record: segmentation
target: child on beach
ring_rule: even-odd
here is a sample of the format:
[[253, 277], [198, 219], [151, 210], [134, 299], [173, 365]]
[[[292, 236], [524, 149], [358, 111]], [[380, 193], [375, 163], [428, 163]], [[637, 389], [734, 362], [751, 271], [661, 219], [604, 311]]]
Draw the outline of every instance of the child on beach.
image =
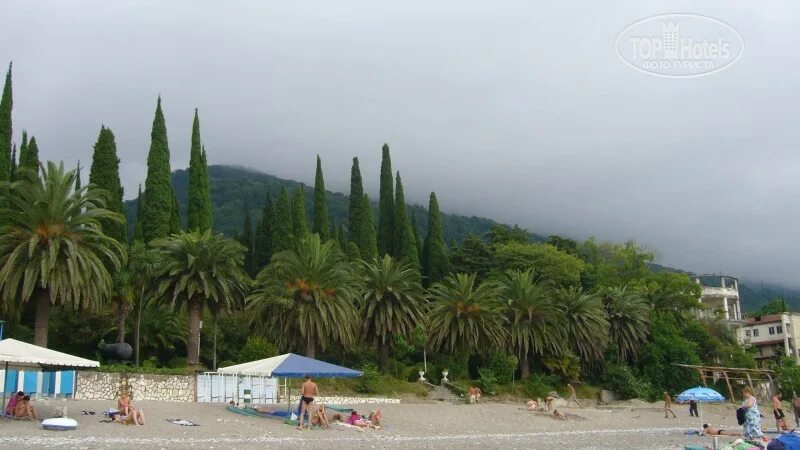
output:
[[664, 391], [663, 395], [665, 418], [669, 418], [668, 413], [672, 414], [673, 418], [677, 418], [677, 417], [672, 409], [672, 401], [670, 396], [667, 391]]
[[20, 419], [31, 420], [37, 420], [35, 413], [34, 408], [31, 402], [30, 396], [26, 395], [16, 404], [14, 412], [14, 418]]
[[21, 391], [20, 391], [10, 398], [10, 399], [4, 410], [5, 415], [13, 416], [16, 408], [17, 404], [21, 401], [25, 394]]

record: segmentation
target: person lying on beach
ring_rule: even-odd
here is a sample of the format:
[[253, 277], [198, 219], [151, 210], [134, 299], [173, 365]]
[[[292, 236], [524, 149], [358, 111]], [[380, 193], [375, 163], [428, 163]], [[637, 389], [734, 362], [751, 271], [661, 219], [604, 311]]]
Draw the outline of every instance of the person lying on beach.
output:
[[31, 402], [30, 396], [26, 395], [16, 404], [13, 417], [17, 419], [36, 420], [35, 410]]
[[527, 410], [530, 411], [536, 411], [538, 408], [538, 404], [537, 402], [533, 400], [529, 400], [526, 404]]
[[372, 422], [369, 421], [362, 418], [356, 411], [352, 411], [350, 415], [345, 423], [358, 427], [365, 428], [375, 428]]
[[13, 416], [17, 405], [22, 399], [25, 395], [23, 391], [19, 391], [13, 396], [9, 400], [9, 401], [4, 410], [5, 415]]
[[273, 409], [267, 408], [264, 406], [259, 405], [254, 408], [258, 413], [267, 414], [274, 414], [276, 411]]
[[721, 435], [730, 436], [741, 436], [741, 433], [736, 432], [732, 431], [728, 431], [711, 426], [707, 424], [703, 424], [703, 431], [701, 431], [701, 435], [718, 436], [723, 436]]
[[310, 420], [312, 426], [317, 426], [325, 428], [330, 428], [328, 420], [326, 414], [326, 409], [324, 404], [320, 404], [311, 416]]
[[554, 409], [552, 414], [558, 418], [562, 420], [566, 420], [567, 419], [566, 414], [557, 410], [558, 409]]

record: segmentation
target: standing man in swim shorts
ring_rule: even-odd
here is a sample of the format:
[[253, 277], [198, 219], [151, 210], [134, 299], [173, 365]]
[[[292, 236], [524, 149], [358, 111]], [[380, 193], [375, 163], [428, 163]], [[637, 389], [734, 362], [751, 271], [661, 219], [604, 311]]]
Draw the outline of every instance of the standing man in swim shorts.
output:
[[[305, 381], [302, 385], [301, 390], [301, 401], [300, 416], [297, 429], [301, 431], [303, 424], [303, 420], [305, 412], [318, 394], [318, 387], [311, 379], [311, 375], [305, 375]], [[308, 431], [311, 427], [310, 417], [307, 425]]]
[[776, 431], [778, 434], [782, 433], [783, 428], [782, 426], [784, 422], [785, 416], [782, 410], [781, 398], [782, 396], [781, 392], [779, 392], [772, 397], [773, 414], [776, 421]]

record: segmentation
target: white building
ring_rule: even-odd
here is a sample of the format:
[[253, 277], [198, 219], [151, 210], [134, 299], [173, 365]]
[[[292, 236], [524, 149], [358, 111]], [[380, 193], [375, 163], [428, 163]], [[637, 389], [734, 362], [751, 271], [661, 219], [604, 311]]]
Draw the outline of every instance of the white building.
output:
[[738, 289], [738, 279], [730, 276], [720, 275], [700, 275], [692, 277], [693, 281], [701, 285], [702, 292], [699, 301], [705, 308], [699, 312], [701, 317], [717, 317], [734, 324], [743, 324], [741, 308]]
[[800, 363], [800, 353], [798, 339], [800, 335], [800, 313], [784, 313], [750, 318], [736, 331], [739, 342], [746, 346], [755, 346], [757, 350], [755, 357], [759, 367], [762, 367], [765, 360], [774, 360], [780, 357], [787, 356], [793, 356], [796, 362]]

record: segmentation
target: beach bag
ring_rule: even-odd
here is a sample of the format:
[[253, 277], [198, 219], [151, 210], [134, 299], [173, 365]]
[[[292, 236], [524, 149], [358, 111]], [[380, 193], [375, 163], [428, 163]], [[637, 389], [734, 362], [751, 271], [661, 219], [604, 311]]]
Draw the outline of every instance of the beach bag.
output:
[[737, 422], [739, 425], [743, 425], [745, 421], [746, 408], [742, 407], [741, 407], [736, 410], [736, 414]]

